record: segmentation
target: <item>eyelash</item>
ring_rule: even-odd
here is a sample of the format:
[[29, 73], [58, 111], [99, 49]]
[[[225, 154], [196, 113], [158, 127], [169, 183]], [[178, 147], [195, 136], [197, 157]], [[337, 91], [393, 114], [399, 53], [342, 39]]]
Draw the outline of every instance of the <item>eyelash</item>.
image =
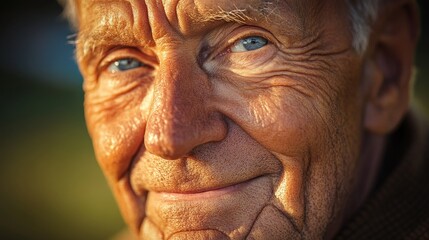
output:
[[[149, 66], [143, 62], [135, 58], [129, 57], [122, 57], [124, 58], [119, 58], [108, 63], [106, 68], [110, 73], [114, 73], [121, 72], [131, 71], [135, 69], [142, 68], [147, 68], [151, 67]], [[122, 61], [134, 61], [138, 62], [138, 66], [128, 69], [115, 71], [110, 69], [113, 65], [117, 65], [115, 66], [119, 68], [119, 63], [120, 65]]]
[[[141, 67], [145, 68], [149, 70], [155, 68], [153, 67], [154, 63], [152, 61], [148, 60], [144, 60], [139, 56], [137, 55], [141, 54], [139, 50], [126, 48], [115, 48], [111, 50], [110, 49], [110, 54], [108, 53], [106, 58], [102, 59], [98, 68], [100, 73], [101, 72], [109, 72], [108, 68], [113, 64], [116, 62], [126, 59], [133, 59], [140, 62], [142, 65]], [[132, 53], [135, 51], [139, 51], [139, 53]], [[126, 53], [122, 53], [122, 51], [127, 51]], [[131, 71], [135, 69], [133, 69], [128, 70]], [[124, 73], [128, 71], [126, 71], [121, 72]], [[109, 55], [112, 54], [113, 56]]]

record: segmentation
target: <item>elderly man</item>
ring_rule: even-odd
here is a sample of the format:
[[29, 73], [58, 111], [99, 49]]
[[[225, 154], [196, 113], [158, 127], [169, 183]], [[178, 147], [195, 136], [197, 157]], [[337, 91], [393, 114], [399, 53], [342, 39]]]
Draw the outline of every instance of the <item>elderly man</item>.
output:
[[76, 55], [84, 80], [86, 121], [98, 161], [113, 190], [125, 219], [132, 231], [142, 239], [369, 239], [421, 238], [428, 237], [429, 221], [428, 156], [424, 154], [426, 135], [423, 125], [409, 109], [409, 103], [414, 53], [418, 36], [418, 16], [416, 2], [412, 0], [216, 0], [70, 0], [67, 7], [69, 15], [78, 30]]

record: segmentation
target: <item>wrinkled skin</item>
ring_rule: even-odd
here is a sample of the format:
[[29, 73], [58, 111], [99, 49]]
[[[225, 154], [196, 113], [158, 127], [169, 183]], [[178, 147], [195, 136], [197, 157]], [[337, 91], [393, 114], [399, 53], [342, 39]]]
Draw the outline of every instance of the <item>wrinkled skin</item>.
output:
[[[357, 186], [371, 186], [383, 143], [382, 136], [392, 130], [405, 111], [408, 100], [397, 111], [398, 119], [383, 129], [377, 127], [387, 125], [372, 105], [377, 99], [384, 72], [370, 54], [360, 55], [353, 48], [347, 7], [343, 1], [284, 1], [279, 3], [256, 0], [221, 1], [217, 0], [111, 1], [81, 0], [78, 4], [80, 26], [77, 53], [80, 68], [85, 80], [85, 112], [97, 159], [111, 185], [127, 224], [143, 239], [294, 239], [298, 238], [315, 239], [332, 237], [345, 219], [360, 203], [353, 203], [354, 196], [365, 197], [369, 190]], [[251, 35], [268, 39], [267, 44], [250, 50], [242, 49], [242, 40]], [[137, 64], [124, 70], [114, 67], [122, 59], [130, 59]], [[369, 160], [374, 161], [374, 168], [361, 172]]]

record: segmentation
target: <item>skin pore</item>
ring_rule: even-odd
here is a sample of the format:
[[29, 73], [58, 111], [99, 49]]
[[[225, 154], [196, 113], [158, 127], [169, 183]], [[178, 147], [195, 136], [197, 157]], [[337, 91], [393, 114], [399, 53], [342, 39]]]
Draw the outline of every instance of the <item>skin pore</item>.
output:
[[[367, 116], [368, 105], [379, 86], [372, 81], [383, 74], [375, 62], [353, 51], [346, 4], [338, 0], [317, 1], [209, 0], [120, 1], [82, 0], [77, 2], [80, 29], [77, 44], [77, 57], [84, 80], [86, 120], [98, 161], [114, 192], [124, 217], [130, 227], [143, 239], [279, 239], [290, 238], [319, 239], [322, 235], [328, 238], [337, 232], [343, 221], [361, 202], [349, 201], [350, 196], [365, 196], [371, 188], [358, 186], [372, 186], [374, 177], [362, 178], [363, 166], [377, 165], [384, 141], [368, 133], [366, 122], [377, 124], [376, 119]], [[362, 152], [361, 142], [374, 143]], [[371, 177], [378, 169], [374, 167], [364, 173]]]

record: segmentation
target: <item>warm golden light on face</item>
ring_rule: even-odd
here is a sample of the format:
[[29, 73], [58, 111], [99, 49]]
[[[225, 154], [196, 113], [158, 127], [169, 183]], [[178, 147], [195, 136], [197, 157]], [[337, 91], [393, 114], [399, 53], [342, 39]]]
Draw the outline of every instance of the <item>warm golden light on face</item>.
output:
[[[292, 1], [282, 4], [272, 2], [239, 0], [233, 3], [229, 1], [116, 1], [82, 1], [80, 20], [82, 28], [78, 43], [78, 53], [86, 87], [85, 105], [86, 117], [99, 163], [108, 177], [128, 223], [142, 237], [155, 236], [167, 238], [175, 236], [242, 239], [249, 237], [271, 236], [274, 240], [286, 236], [313, 238], [323, 235], [332, 222], [332, 214], [342, 210], [358, 157], [361, 138], [361, 108], [360, 67], [358, 55], [352, 50], [350, 35], [344, 23], [333, 19], [347, 17], [339, 9], [346, 7], [330, 0], [322, 6], [308, 0], [307, 11], [303, 11], [303, 5]], [[316, 15], [310, 15], [314, 4], [321, 8]], [[334, 12], [332, 4], [338, 4]]]

